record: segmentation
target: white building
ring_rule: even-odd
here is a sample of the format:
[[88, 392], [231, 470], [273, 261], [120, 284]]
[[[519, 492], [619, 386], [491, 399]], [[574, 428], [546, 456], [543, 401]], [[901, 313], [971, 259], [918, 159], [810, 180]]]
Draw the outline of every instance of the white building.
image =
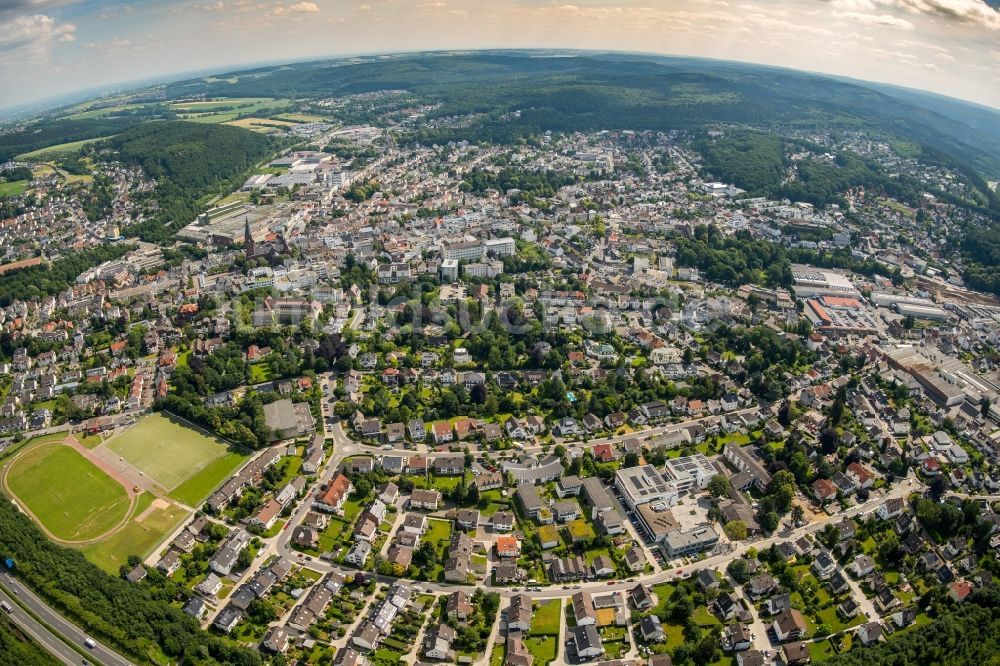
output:
[[668, 482], [651, 464], [629, 468], [620, 469], [616, 472], [615, 484], [629, 508], [634, 510], [639, 505], [652, 502], [661, 502], [668, 506], [673, 506], [679, 498], [679, 493], [675, 484]]
[[675, 486], [679, 493], [689, 493], [706, 488], [710, 480], [717, 472], [706, 457], [699, 452], [693, 455], [671, 459], [667, 459], [664, 469], [664, 478]]

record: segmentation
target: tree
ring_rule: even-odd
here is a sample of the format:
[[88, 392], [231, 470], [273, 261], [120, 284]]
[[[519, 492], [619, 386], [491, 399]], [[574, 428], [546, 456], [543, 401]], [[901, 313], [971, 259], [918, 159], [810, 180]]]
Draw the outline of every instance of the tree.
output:
[[623, 462], [623, 467], [628, 468], [635, 467], [639, 465], [639, 455], [634, 452], [628, 452], [625, 456]]
[[804, 509], [799, 505], [795, 505], [792, 509], [792, 518], [795, 524], [799, 524], [803, 521], [804, 517]]
[[248, 568], [253, 562], [253, 556], [248, 548], [243, 548], [237, 557], [236, 564], [236, 570], [242, 570]]
[[739, 520], [734, 520], [727, 523], [724, 528], [727, 535], [732, 541], [746, 540], [748, 532], [746, 522]]
[[278, 619], [278, 615], [274, 607], [269, 601], [262, 599], [255, 599], [247, 606], [247, 613], [250, 619], [254, 624], [261, 625], [266, 625]]
[[780, 519], [777, 513], [772, 511], [766, 513], [759, 518], [761, 526], [766, 532], [772, 532], [777, 528]]
[[715, 474], [710, 480], [707, 487], [709, 493], [714, 497], [718, 498], [726, 496], [729, 491], [729, 481], [723, 474]]
[[940, 501], [944, 494], [948, 488], [948, 484], [943, 475], [936, 475], [931, 481], [929, 485], [928, 493], [931, 498], [936, 501]]
[[837, 450], [840, 437], [836, 429], [832, 427], [828, 427], [821, 431], [819, 438], [819, 442], [821, 447], [821, 451], [825, 454], [832, 454]]
[[732, 578], [739, 584], [744, 584], [750, 579], [749, 567], [749, 563], [746, 558], [740, 557], [730, 562], [727, 568], [727, 571]]
[[675, 623], [682, 624], [689, 618], [694, 609], [694, 605], [692, 599], [688, 596], [684, 594], [679, 594], [675, 600], [670, 614], [671, 618]]

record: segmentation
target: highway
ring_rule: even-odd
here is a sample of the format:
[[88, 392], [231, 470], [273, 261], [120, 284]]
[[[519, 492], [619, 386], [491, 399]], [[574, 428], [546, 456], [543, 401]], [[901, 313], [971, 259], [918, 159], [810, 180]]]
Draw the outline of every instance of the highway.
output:
[[[6, 573], [1, 573], [0, 578], [0, 585], [5, 593], [17, 596], [18, 600], [44, 622], [68, 640], [81, 647], [88, 654], [87, 661], [98, 666], [131, 666], [131, 662], [98, 641], [93, 649], [84, 648], [84, 641], [88, 634], [44, 603], [40, 598], [18, 581]], [[82, 664], [84, 658], [65, 645], [49, 631], [43, 628], [49, 639], [41, 643], [54, 654], [61, 655], [48, 648], [51, 641], [58, 641], [63, 648], [73, 655], [73, 660], [65, 663]], [[16, 608], [15, 613], [27, 617], [21, 608]]]
[[15, 609], [9, 614], [5, 614], [13, 623], [43, 649], [61, 663], [68, 665], [81, 663], [83, 658], [22, 609], [5, 591], [0, 590], [0, 600], [8, 603]]

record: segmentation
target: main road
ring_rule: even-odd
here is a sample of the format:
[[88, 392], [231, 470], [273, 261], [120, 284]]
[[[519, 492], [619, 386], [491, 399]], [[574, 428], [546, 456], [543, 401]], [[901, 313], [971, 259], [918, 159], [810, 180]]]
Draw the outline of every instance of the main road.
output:
[[[14, 596], [48, 627], [51, 627], [52, 631], [36, 621], [15, 604], [15, 613], [20, 619], [27, 617], [33, 621], [36, 629], [40, 627], [48, 637], [44, 640], [36, 638], [45, 648], [65, 663], [82, 664], [85, 658], [67, 646], [62, 639], [79, 647], [87, 654], [86, 661], [105, 666], [132, 666], [131, 662], [103, 644], [95, 640], [95, 646], [88, 649], [83, 642], [89, 637], [84, 631], [50, 607], [33, 592], [7, 573], [0, 573], [0, 587], [3, 593]], [[73, 661], [64, 661], [68, 657]], [[58, 632], [58, 638], [54, 632]]]
[[14, 610], [6, 616], [19, 628], [45, 651], [62, 663], [68, 665], [81, 663], [82, 656], [73, 650], [48, 629], [17, 605], [16, 600], [0, 588], [0, 601], [8, 603]]

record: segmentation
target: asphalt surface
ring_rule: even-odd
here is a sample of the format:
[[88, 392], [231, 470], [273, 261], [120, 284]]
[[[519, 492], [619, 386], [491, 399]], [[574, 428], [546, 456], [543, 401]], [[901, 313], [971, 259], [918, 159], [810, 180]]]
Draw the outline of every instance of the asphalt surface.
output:
[[[81, 629], [44, 603], [39, 597], [10, 575], [3, 573], [0, 577], [0, 585], [4, 593], [16, 596], [18, 600], [44, 622], [68, 640], [81, 647], [88, 655], [86, 659], [89, 663], [101, 666], [131, 666], [131, 662], [98, 641], [94, 648], [87, 649], [83, 644], [88, 635]], [[85, 658], [73, 651], [51, 632], [39, 625], [47, 635], [47, 641], [39, 641], [51, 652], [61, 658], [62, 652], [56, 652], [50, 649], [50, 642], [57, 642], [71, 655], [73, 660], [64, 663], [82, 664]], [[28, 617], [25, 612], [15, 604], [15, 614], [19, 614], [23, 617]]]
[[22, 609], [10, 596], [0, 589], [0, 600], [8, 603], [14, 608], [10, 614], [4, 613], [7, 618], [44, 650], [60, 662], [67, 665], [73, 665], [82, 663], [82, 657]]

